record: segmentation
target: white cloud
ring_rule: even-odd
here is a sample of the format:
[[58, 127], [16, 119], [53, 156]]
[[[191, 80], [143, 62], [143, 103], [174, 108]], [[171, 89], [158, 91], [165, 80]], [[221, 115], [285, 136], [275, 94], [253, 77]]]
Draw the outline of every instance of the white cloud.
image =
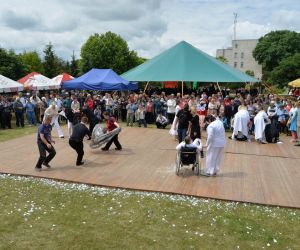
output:
[[41, 53], [46, 44], [51, 41], [56, 52], [65, 59], [70, 59], [73, 49], [78, 57], [81, 46], [91, 34], [111, 31], [119, 34], [128, 42], [130, 49], [136, 50], [141, 56], [150, 58], [180, 41], [185, 40], [209, 54], [215, 55], [216, 49], [229, 46], [233, 35], [233, 12], [238, 13], [237, 39], [258, 38], [271, 30], [282, 29], [288, 29], [300, 31], [300, 6], [296, 0], [288, 0], [284, 1], [276, 0], [271, 1], [248, 0], [163, 0], [116, 0], [112, 1], [102, 0], [83, 0], [63, 1], [57, 0], [47, 1], [31, 0], [25, 1], [11, 0], [0, 3], [0, 46], [14, 49], [18, 52], [25, 50], [36, 50]]

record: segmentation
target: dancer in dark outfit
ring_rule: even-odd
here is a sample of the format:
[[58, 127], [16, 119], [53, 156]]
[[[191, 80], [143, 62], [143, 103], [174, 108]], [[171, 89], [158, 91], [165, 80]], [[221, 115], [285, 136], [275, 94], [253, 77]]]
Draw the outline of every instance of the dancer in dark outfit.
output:
[[[47, 118], [46, 116], [43, 122], [40, 126], [38, 130], [37, 142], [40, 155], [40, 156], [35, 168], [36, 171], [41, 171], [42, 167], [42, 164], [47, 167], [50, 168], [49, 162], [55, 157], [56, 153], [56, 152], [52, 144], [52, 143], [56, 143], [52, 140], [51, 133], [52, 127], [50, 123], [51, 123], [52, 117], [48, 116]], [[46, 150], [49, 154], [46, 158]]]
[[78, 156], [77, 155], [76, 165], [79, 166], [84, 164], [83, 160], [82, 162], [83, 155], [84, 157], [83, 142], [83, 138], [86, 136], [88, 136], [90, 140], [91, 138], [91, 133], [88, 128], [87, 125], [88, 121], [87, 117], [82, 117], [81, 120], [81, 122], [77, 124], [73, 127], [73, 131], [71, 136], [69, 140], [69, 145], [77, 152]]

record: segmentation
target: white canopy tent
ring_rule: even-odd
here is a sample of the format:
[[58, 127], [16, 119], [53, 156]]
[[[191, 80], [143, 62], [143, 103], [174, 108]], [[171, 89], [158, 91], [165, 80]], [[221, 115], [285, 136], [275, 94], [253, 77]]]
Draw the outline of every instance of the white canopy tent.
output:
[[0, 75], [0, 93], [7, 93], [14, 92], [23, 91], [24, 89], [23, 85], [2, 75]]
[[45, 90], [54, 89], [58, 89], [61, 87], [60, 84], [51, 79], [48, 78], [40, 74], [37, 74], [30, 77], [25, 81], [24, 86], [26, 88], [33, 90]]

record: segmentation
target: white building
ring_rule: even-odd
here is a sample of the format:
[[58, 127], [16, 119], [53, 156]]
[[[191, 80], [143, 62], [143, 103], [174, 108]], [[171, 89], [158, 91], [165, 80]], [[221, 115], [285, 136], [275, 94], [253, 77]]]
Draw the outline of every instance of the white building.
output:
[[252, 54], [252, 53], [256, 46], [259, 40], [255, 39], [246, 39], [244, 40], [233, 40], [232, 43], [232, 47], [230, 47], [226, 49], [218, 49], [216, 52], [216, 57], [220, 57], [221, 56], [227, 59], [229, 65], [230, 65], [244, 72], [248, 70], [254, 71], [254, 75], [257, 79], [261, 80], [262, 74], [262, 66], [258, 64], [258, 63], [254, 58]]

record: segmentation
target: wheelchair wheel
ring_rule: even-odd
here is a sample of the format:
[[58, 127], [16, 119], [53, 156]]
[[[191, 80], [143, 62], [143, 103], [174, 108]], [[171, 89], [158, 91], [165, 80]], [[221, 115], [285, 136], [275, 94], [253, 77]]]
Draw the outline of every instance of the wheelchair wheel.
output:
[[177, 157], [176, 160], [176, 175], [179, 175], [180, 168], [181, 166], [180, 157]]

